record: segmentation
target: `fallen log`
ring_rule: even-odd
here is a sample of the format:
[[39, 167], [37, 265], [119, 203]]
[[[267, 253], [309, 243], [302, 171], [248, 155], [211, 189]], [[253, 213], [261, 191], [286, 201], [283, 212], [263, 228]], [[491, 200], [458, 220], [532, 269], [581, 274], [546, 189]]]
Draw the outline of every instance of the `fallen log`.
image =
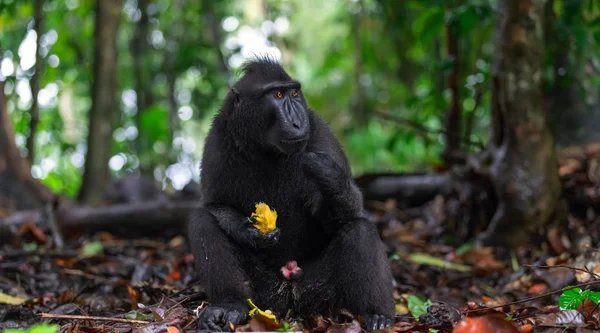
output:
[[[57, 224], [63, 231], [98, 231], [102, 230], [111, 231], [124, 231], [135, 232], [135, 236], [145, 235], [172, 230], [176, 232], [181, 232], [185, 226], [187, 220], [191, 212], [200, 206], [199, 201], [181, 201], [157, 200], [153, 201], [93, 207], [84, 205], [67, 205], [58, 207], [54, 212], [53, 216]], [[0, 220], [0, 240], [6, 232], [13, 233], [21, 226], [27, 223], [44, 224], [49, 217], [43, 210], [18, 211], [9, 216]]]
[[431, 200], [437, 195], [447, 195], [451, 193], [453, 189], [453, 181], [451, 173], [445, 172], [440, 174], [410, 175], [388, 174], [366, 174], [355, 179], [358, 185], [362, 190], [366, 201], [372, 200], [379, 201], [383, 201], [389, 199], [396, 199], [400, 207], [414, 207], [419, 206]]

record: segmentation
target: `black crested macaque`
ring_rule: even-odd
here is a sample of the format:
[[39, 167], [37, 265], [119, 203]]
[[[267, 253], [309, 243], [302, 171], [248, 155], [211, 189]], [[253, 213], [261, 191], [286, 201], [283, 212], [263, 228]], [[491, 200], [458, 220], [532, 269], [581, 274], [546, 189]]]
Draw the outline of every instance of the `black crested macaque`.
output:
[[[394, 313], [393, 280], [382, 243], [374, 225], [361, 216], [363, 205], [362, 195], [351, 177], [351, 171], [344, 151], [327, 126], [307, 105], [299, 82], [292, 79], [275, 60], [260, 58], [245, 64], [242, 78], [234, 85], [215, 118], [206, 141], [201, 168], [201, 183], [203, 207], [194, 213], [187, 228], [199, 276], [208, 295], [209, 306], [200, 313], [198, 325], [200, 330], [231, 330], [231, 326], [247, 320], [248, 313], [247, 298], [260, 308], [271, 310], [281, 318], [291, 310], [294, 317], [304, 317], [318, 314], [329, 315], [343, 309], [363, 318], [366, 328], [370, 331], [391, 326]], [[264, 233], [254, 227], [250, 218], [258, 202], [265, 202], [278, 213], [276, 230]]]

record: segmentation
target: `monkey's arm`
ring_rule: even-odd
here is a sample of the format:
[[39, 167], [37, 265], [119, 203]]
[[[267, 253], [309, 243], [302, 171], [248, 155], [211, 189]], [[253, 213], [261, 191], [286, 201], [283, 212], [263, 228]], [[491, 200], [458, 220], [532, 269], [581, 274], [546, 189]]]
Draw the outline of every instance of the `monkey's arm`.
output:
[[268, 233], [263, 233], [253, 226], [253, 219], [244, 215], [236, 209], [228, 205], [216, 204], [206, 205], [206, 209], [214, 215], [223, 231], [238, 244], [255, 249], [269, 247], [278, 243], [279, 239], [280, 231], [278, 228]]
[[309, 208], [319, 220], [323, 221], [336, 229], [345, 223], [361, 217], [363, 206], [363, 199], [362, 194], [352, 178], [349, 169], [347, 170], [341, 166], [327, 153], [307, 152], [302, 159], [302, 166], [305, 173], [310, 178], [316, 183], [319, 193], [315, 194], [309, 204]]
[[309, 200], [309, 210], [315, 217], [328, 224], [327, 227], [333, 227], [337, 228], [346, 222], [361, 217], [363, 209], [363, 198], [360, 190], [353, 180], [349, 164], [342, 147], [324, 121], [312, 111], [310, 115], [311, 123], [311, 141], [302, 157], [302, 167], [306, 175], [316, 183], [318, 190]]

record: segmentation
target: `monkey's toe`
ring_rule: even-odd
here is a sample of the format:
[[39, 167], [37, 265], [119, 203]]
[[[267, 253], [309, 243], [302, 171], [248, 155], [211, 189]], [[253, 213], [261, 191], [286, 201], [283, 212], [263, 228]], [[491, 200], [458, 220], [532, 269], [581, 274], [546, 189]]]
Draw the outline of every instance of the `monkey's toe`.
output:
[[364, 317], [365, 329], [369, 331], [374, 331], [383, 329], [387, 327], [391, 327], [393, 325], [392, 320], [391, 318], [387, 317], [384, 315], [372, 314], [374, 315], [369, 315]]

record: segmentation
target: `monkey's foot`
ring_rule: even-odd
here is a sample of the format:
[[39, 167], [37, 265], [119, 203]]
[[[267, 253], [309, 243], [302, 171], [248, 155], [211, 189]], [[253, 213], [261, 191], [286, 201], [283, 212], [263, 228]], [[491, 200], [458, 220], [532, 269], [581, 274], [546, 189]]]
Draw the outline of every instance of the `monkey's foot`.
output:
[[287, 280], [297, 279], [301, 277], [303, 273], [302, 269], [299, 267], [296, 261], [290, 261], [286, 263], [286, 265], [281, 267], [281, 272], [284, 278], [289, 279]]
[[363, 317], [365, 326], [365, 329], [369, 331], [374, 331], [383, 329], [387, 327], [391, 327], [393, 324], [392, 319], [387, 317], [384, 315], [371, 314], [373, 315], [367, 315]]
[[203, 310], [198, 316], [198, 329], [202, 331], [227, 331], [232, 332], [237, 324], [245, 320], [246, 316], [246, 313], [233, 309], [215, 306], [209, 306]]

